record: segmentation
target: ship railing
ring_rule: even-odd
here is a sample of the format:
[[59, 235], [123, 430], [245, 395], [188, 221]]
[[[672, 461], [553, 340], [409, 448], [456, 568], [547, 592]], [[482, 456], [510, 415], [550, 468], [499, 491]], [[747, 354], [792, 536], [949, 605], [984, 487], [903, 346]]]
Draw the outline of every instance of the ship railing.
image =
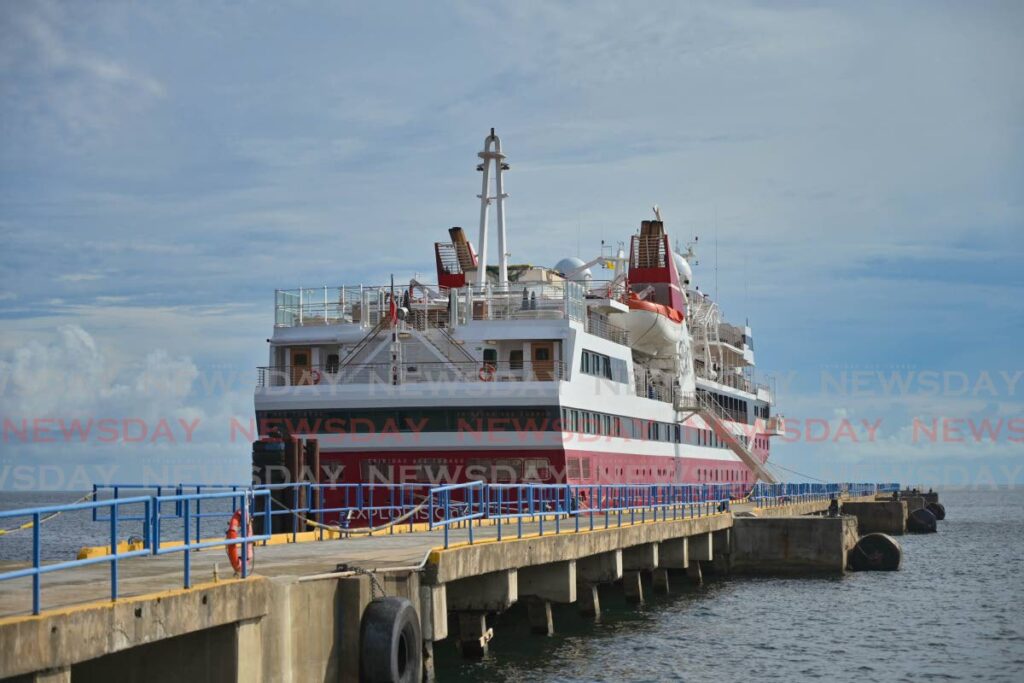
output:
[[526, 283], [510, 283], [506, 290], [493, 285], [471, 286], [462, 294], [472, 299], [472, 320], [507, 320], [572, 319], [583, 322], [586, 316], [585, 295], [583, 286], [569, 281], [554, 284], [530, 282]]
[[425, 383], [548, 382], [568, 379], [566, 363], [559, 361], [525, 361], [447, 361], [349, 364], [345, 365], [336, 364], [305, 366], [265, 366], [257, 368], [257, 388], [314, 386], [327, 387], [343, 385], [380, 385]]
[[[470, 285], [457, 289], [445, 290], [417, 283], [411, 289], [403, 284], [393, 289], [397, 307], [406, 304], [410, 312], [440, 319], [446, 317], [450, 302], [449, 296], [455, 297], [459, 321], [465, 324], [469, 308], [472, 320], [569, 319], [584, 321], [586, 316], [585, 298], [592, 295], [584, 284], [571, 281], [553, 283], [531, 282], [511, 283], [505, 288], [492, 284], [482, 286]], [[390, 285], [380, 286], [357, 285], [349, 286], [306, 288], [275, 290], [275, 327], [288, 327], [345, 324], [359, 324], [369, 329], [389, 314], [392, 289]]]
[[630, 344], [628, 331], [608, 321], [607, 317], [594, 312], [590, 312], [587, 317], [586, 331], [590, 333], [616, 343], [627, 346]]
[[675, 395], [672, 387], [655, 382], [652, 374], [643, 368], [635, 366], [634, 375], [634, 385], [637, 396], [668, 403], [672, 403]]

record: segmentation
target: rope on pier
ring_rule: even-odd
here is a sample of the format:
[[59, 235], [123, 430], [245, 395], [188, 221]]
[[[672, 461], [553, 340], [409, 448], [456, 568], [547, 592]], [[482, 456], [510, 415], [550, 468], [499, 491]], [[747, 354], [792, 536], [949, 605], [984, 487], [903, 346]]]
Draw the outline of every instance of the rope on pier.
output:
[[319, 523], [308, 518], [271, 497], [272, 502], [297, 517], [309, 527], [326, 530], [349, 536], [353, 535], [370, 534], [385, 530], [402, 523], [423, 510], [429, 503], [429, 498], [425, 497], [421, 503], [408, 512], [377, 527], [369, 527], [347, 528]]
[[[0, 529], [0, 536], [7, 535], [19, 531], [32, 528], [34, 527], [34, 521], [30, 521], [18, 526], [7, 529]], [[63, 511], [57, 511], [46, 517], [40, 519], [40, 525], [57, 517], [62, 514]], [[73, 505], [84, 501], [92, 497], [94, 493], [90, 492], [81, 498], [71, 503]]]

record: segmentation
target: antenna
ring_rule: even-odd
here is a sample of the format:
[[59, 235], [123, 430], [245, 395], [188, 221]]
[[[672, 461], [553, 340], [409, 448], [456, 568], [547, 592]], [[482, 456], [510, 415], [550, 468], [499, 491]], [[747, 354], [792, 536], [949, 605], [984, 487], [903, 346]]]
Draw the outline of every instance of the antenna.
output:
[[[477, 155], [484, 161], [476, 167], [483, 173], [481, 194], [477, 196], [481, 199], [480, 220], [480, 231], [478, 265], [478, 285], [483, 287], [486, 283], [487, 239], [488, 211], [492, 201], [496, 200], [496, 210], [498, 227], [499, 275], [499, 286], [507, 288], [508, 278], [508, 251], [506, 247], [506, 232], [504, 202], [508, 195], [504, 193], [503, 180], [503, 172], [510, 169], [501, 150], [501, 142], [492, 127], [489, 136], [485, 138], [484, 149]], [[494, 166], [495, 196], [489, 196], [490, 184], [490, 172], [492, 160]]]
[[718, 280], [718, 224], [717, 203], [714, 206], [714, 232], [715, 238], [714, 253], [715, 257], [714, 270], [714, 297], [715, 301], [719, 301]]

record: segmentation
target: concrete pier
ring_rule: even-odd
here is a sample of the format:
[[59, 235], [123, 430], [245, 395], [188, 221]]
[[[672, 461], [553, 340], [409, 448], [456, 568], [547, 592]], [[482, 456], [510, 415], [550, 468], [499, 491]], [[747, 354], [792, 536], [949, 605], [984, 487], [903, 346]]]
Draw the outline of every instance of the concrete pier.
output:
[[908, 506], [906, 501], [900, 500], [885, 500], [865, 502], [847, 502], [842, 505], [842, 514], [856, 517], [860, 534], [879, 532], [894, 535], [903, 535], [906, 531], [906, 522], [908, 514]]
[[856, 544], [858, 537], [856, 518], [848, 516], [836, 517], [795, 517], [737, 518], [733, 527], [733, 544], [730, 559], [730, 572], [746, 574], [844, 573], [847, 565], [847, 554]]
[[[383, 596], [407, 598], [415, 609], [424, 648], [424, 671], [427, 676], [435, 642], [455, 639], [465, 657], [483, 657], [492, 638], [499, 637], [488, 625], [488, 617], [526, 599], [526, 614], [534, 632], [553, 634], [552, 603], [576, 603], [579, 612], [597, 617], [601, 613], [597, 586], [618, 582], [629, 601], [644, 600], [644, 574], [655, 592], [669, 589], [669, 569], [684, 570], [689, 581], [700, 582], [704, 568], [742, 573], [783, 572], [843, 572], [847, 552], [856, 540], [856, 517], [825, 518], [791, 516], [824, 512], [829, 501], [812, 501], [763, 509], [735, 504], [733, 512], [765, 517], [740, 517], [728, 512], [655, 520], [572, 532], [566, 523], [558, 533], [525, 523], [523, 537], [498, 536], [493, 526], [477, 526], [473, 545], [465, 542], [466, 529], [444, 550], [442, 531], [433, 531], [259, 547], [256, 551], [258, 576], [205, 583], [181, 590], [181, 555], [121, 561], [122, 598], [113, 604], [102, 596], [109, 588], [109, 567], [98, 565], [47, 575], [44, 599], [70, 605], [35, 616], [16, 615], [0, 619], [0, 677], [29, 676], [25, 680], [118, 680], [127, 671], [149, 683], [187, 679], [192, 683], [208, 681], [295, 682], [314, 680], [358, 681], [360, 673], [360, 627], [366, 606]], [[223, 552], [200, 552], [192, 556], [193, 577], [213, 576], [213, 565], [225, 563]], [[0, 583], [0, 609], [8, 613], [26, 610], [25, 594]]]

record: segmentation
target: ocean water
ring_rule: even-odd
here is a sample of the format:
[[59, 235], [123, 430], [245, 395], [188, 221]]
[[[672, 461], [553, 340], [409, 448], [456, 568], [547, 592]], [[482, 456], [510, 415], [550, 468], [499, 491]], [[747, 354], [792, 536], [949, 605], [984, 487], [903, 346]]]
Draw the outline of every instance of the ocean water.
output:
[[[110, 543], [110, 522], [101, 520], [109, 518], [109, 509], [101, 508], [97, 511], [97, 521], [93, 521], [91, 510], [65, 512], [41, 524], [41, 556], [44, 561], [73, 560], [79, 549], [85, 546], [98, 546]], [[0, 511], [76, 503], [88, 492], [0, 492]], [[198, 530], [204, 538], [224, 535], [230, 516], [230, 500], [203, 500]], [[0, 536], [0, 562], [30, 562], [32, 557], [32, 530], [21, 530]], [[164, 517], [161, 521], [161, 537], [165, 540], [181, 540], [183, 536], [181, 520]], [[118, 524], [118, 539], [122, 541], [130, 537], [143, 535], [142, 519], [128, 519]], [[142, 505], [123, 505], [120, 514], [126, 517], [141, 517], [144, 509]], [[11, 529], [32, 519], [21, 517], [14, 519], [0, 519], [0, 529]], [[194, 521], [189, 526], [194, 539], [197, 528]], [[165, 504], [164, 512], [173, 512], [173, 504]], [[141, 495], [155, 495], [154, 491], [143, 491]], [[141, 494], [133, 491], [132, 496]]]
[[450, 641], [434, 644], [439, 681], [785, 681], [824, 680], [837, 682], [955, 680], [1024, 681], [1024, 489], [994, 491], [947, 491], [940, 494], [948, 513], [937, 534], [902, 536], [903, 564], [899, 572], [858, 573], [834, 578], [708, 578], [703, 586], [687, 589], [679, 579], [668, 597], [650, 596], [643, 608], [627, 605], [616, 587], [601, 589], [602, 617], [598, 624], [579, 617], [569, 605], [554, 610], [556, 636], [548, 637], [529, 634], [523, 607], [516, 607], [495, 620], [490, 652], [483, 662], [465, 663]]
[[[626, 604], [618, 587], [601, 587], [602, 617], [598, 623], [579, 617], [569, 605], [555, 607], [555, 637], [530, 635], [522, 605], [496, 618], [490, 655], [480, 663], [462, 660], [452, 639], [434, 645], [438, 677], [442, 681], [697, 681], [720, 680], [781, 681], [824, 680], [837, 682], [953, 680], [1024, 681], [1024, 489], [995, 491], [945, 491], [940, 494], [948, 513], [937, 534], [901, 536], [905, 556], [900, 572], [859, 573], [833, 578], [708, 578], [702, 587], [689, 588], [676, 579], [671, 596], [653, 596], [647, 585], [648, 602], [640, 608]], [[109, 540], [109, 523], [92, 522], [88, 512], [60, 516], [44, 525], [46, 559], [71, 558], [81, 545], [99, 545]], [[75, 501], [81, 493], [0, 493], [0, 509]], [[0, 561], [26, 561], [31, 554], [31, 533], [24, 531], [0, 537]], [[222, 533], [227, 518], [204, 520], [203, 536]], [[140, 522], [124, 522], [121, 533], [139, 533]], [[165, 539], [181, 533], [168, 527]], [[0, 528], [11, 527], [10, 520], [1, 520]]]

